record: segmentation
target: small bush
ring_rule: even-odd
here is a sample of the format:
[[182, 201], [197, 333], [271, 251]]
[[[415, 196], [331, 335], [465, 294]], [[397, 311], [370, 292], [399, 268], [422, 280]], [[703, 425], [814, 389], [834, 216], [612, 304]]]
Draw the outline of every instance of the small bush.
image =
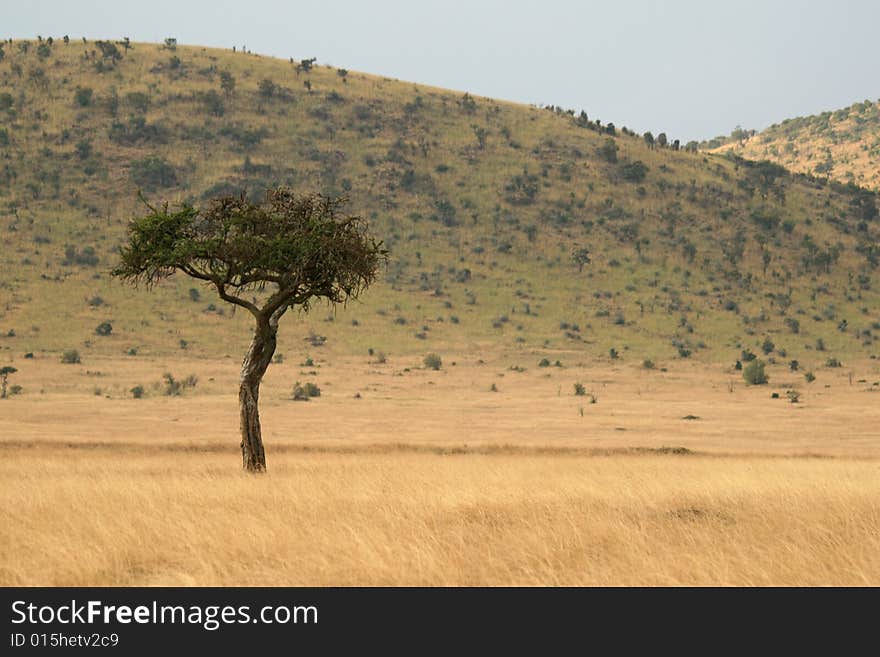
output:
[[807, 383], [812, 383], [816, 378], [813, 372], [809, 371], [807, 372], [806, 372], [804, 376]]
[[303, 385], [298, 382], [293, 386], [292, 399], [295, 401], [309, 401], [310, 398], [315, 397], [319, 397], [321, 393], [320, 388], [315, 384], [311, 382], [307, 382]]
[[826, 360], [826, 366], [830, 368], [838, 368], [842, 367], [841, 361], [833, 357]]
[[16, 384], [9, 387], [9, 396], [13, 396], [21, 394], [23, 391], [23, 387], [20, 385]]
[[136, 160], [131, 163], [130, 175], [133, 182], [140, 187], [148, 191], [154, 191], [160, 188], [171, 187], [177, 185], [178, 181], [175, 168], [162, 157], [148, 157], [140, 160]]
[[648, 359], [645, 359], [642, 364], [643, 369], [651, 370], [655, 369], [655, 364], [652, 360]]
[[181, 381], [176, 380], [171, 373], [164, 373], [163, 377], [165, 384], [163, 394], [167, 396], [181, 396], [186, 389], [195, 387], [198, 382], [198, 378], [193, 374], [190, 375], [185, 379]]
[[74, 96], [76, 104], [81, 107], [87, 107], [92, 104], [93, 96], [93, 89], [88, 87], [77, 87]]
[[550, 367], [551, 363], [550, 362], [547, 358], [543, 358], [538, 364], [538, 366], [542, 368], [549, 367]]
[[112, 325], [109, 321], [104, 321], [97, 326], [95, 330], [95, 334], [97, 335], [106, 337], [111, 335], [113, 330]]
[[145, 390], [142, 385], [135, 385], [130, 391], [134, 399], [140, 399], [144, 396]]
[[766, 364], [761, 359], [754, 359], [743, 369], [743, 377], [747, 385], [763, 385], [768, 383], [769, 378], [765, 372], [765, 368]]
[[794, 390], [787, 390], [786, 394], [791, 404], [799, 403], [800, 397], [800, 393]]
[[76, 349], [72, 349], [64, 351], [61, 358], [61, 362], [65, 364], [77, 364], [81, 363], [81, 359], [80, 355]]
[[442, 365], [442, 361], [441, 357], [434, 353], [432, 353], [425, 356], [423, 360], [424, 366], [429, 369], [436, 370], [441, 369]]
[[586, 396], [586, 390], [583, 384], [576, 382], [573, 386], [575, 396]]

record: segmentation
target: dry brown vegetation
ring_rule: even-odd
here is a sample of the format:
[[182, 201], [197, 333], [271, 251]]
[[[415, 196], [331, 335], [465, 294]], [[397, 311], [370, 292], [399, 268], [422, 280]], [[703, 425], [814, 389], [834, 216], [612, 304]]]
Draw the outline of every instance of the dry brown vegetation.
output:
[[[101, 361], [71, 367], [36, 358], [25, 370], [33, 392], [2, 402], [0, 414], [3, 459], [0, 463], [0, 584], [11, 585], [293, 585], [510, 585], [597, 584], [620, 585], [876, 585], [880, 583], [880, 448], [876, 436], [880, 410], [873, 402], [877, 364], [869, 361], [849, 370], [817, 370], [817, 382], [801, 387], [801, 403], [771, 398], [771, 392], [796, 384], [795, 375], [770, 366], [771, 386], [744, 387], [733, 371], [697, 366], [650, 372], [615, 363], [577, 366], [573, 354], [560, 354], [564, 368], [537, 368], [532, 354], [483, 354], [484, 361], [445, 353], [442, 371], [422, 370], [420, 360], [389, 357], [385, 364], [329, 354], [309, 369], [290, 362], [270, 367], [263, 398], [269, 474], [253, 478], [238, 471], [233, 361]], [[169, 367], [181, 375], [197, 371], [200, 383], [180, 397], [166, 397], [153, 385]], [[308, 403], [289, 401], [291, 380], [306, 378], [321, 385], [322, 395]], [[598, 402], [573, 395], [572, 382], [581, 380]], [[126, 391], [136, 382], [145, 383], [146, 397], [134, 401]]]

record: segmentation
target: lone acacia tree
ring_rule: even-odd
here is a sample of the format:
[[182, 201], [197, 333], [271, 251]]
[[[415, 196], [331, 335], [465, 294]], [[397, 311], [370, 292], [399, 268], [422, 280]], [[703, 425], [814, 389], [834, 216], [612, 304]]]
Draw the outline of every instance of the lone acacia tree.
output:
[[248, 310], [255, 319], [255, 331], [241, 368], [239, 393], [242, 464], [248, 472], [264, 472], [266, 465], [258, 411], [259, 387], [274, 353], [279, 320], [291, 306], [307, 311], [316, 299], [336, 304], [355, 298], [374, 281], [388, 251], [367, 233], [367, 225], [361, 217], [344, 215], [340, 210], [346, 199], [297, 194], [286, 188], [269, 189], [262, 203], [251, 202], [245, 195], [214, 198], [203, 211], [184, 203], [172, 212], [166, 202], [161, 208], [147, 204], [149, 214], [132, 220], [128, 228], [128, 242], [120, 250], [120, 262], [111, 274], [133, 284], [144, 283], [148, 288], [179, 271], [213, 286], [222, 300]]

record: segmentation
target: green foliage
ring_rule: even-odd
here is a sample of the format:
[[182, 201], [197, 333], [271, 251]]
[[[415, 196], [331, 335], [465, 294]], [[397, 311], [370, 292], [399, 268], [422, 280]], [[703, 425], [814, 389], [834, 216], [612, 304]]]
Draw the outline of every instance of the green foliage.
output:
[[648, 168], [642, 161], [636, 161], [623, 164], [620, 169], [621, 177], [626, 181], [635, 183], [639, 183], [643, 182], [647, 174]]
[[77, 105], [81, 107], [88, 107], [92, 105], [94, 90], [89, 87], [77, 87], [74, 94], [74, 99]]
[[275, 97], [278, 92], [278, 87], [276, 83], [270, 79], [264, 78], [259, 83], [259, 93], [261, 97], [267, 100]]
[[768, 383], [769, 379], [765, 371], [766, 363], [758, 358], [750, 362], [743, 370], [743, 377], [747, 385], [763, 385]]
[[95, 334], [97, 335], [106, 337], [111, 335], [113, 329], [112, 324], [108, 321], [104, 321], [97, 326], [95, 330]]
[[434, 353], [430, 353], [424, 357], [423, 362], [424, 366], [429, 369], [436, 370], [441, 369], [442, 365], [442, 360], [440, 356]]
[[145, 393], [145, 388], [141, 385], [137, 385], [130, 389], [131, 394], [134, 399], [141, 399]]
[[505, 199], [510, 203], [514, 205], [530, 205], [534, 203], [539, 191], [539, 181], [538, 176], [531, 174], [525, 169], [521, 174], [514, 175], [504, 187]]
[[296, 382], [293, 388], [292, 396], [291, 398], [295, 401], [309, 401], [311, 398], [320, 396], [321, 392], [320, 388], [315, 384], [311, 382], [307, 382], [303, 384]]
[[144, 116], [130, 116], [127, 123], [114, 121], [108, 131], [108, 137], [112, 142], [126, 146], [132, 146], [142, 144], [148, 144], [155, 145], [167, 143], [169, 138], [168, 132], [161, 123], [148, 123]]
[[220, 71], [220, 82], [221, 90], [227, 95], [231, 95], [235, 89], [236, 83], [235, 77], [228, 71]]
[[[380, 243], [367, 235], [365, 222], [360, 217], [340, 215], [345, 199], [333, 199], [317, 195], [297, 195], [284, 187], [268, 191], [262, 203], [252, 203], [245, 196], [216, 198], [203, 210], [185, 204], [173, 211], [166, 205], [161, 208], [148, 206], [150, 213], [129, 223], [129, 241], [121, 250], [121, 261], [112, 274], [130, 282], [142, 281], [150, 285], [178, 270], [196, 278], [211, 282], [219, 289], [221, 298], [255, 312], [282, 313], [291, 305], [307, 309], [314, 299], [322, 298], [332, 303], [340, 303], [355, 297], [375, 279], [379, 265], [388, 254]], [[264, 288], [269, 283], [278, 288], [261, 311], [250, 302], [231, 295], [226, 291]]]
[[574, 396], [586, 396], [586, 389], [584, 385], [579, 382], [573, 383]]
[[144, 190], [151, 191], [174, 186], [178, 184], [178, 179], [175, 167], [162, 157], [153, 156], [131, 162], [130, 176], [135, 185]]
[[77, 364], [81, 363], [81, 358], [79, 352], [75, 349], [64, 350], [60, 361], [64, 364]]
[[599, 157], [609, 163], [616, 163], [618, 159], [618, 154], [619, 148], [615, 139], [611, 138], [607, 138], [597, 150], [597, 153]]
[[101, 261], [97, 255], [94, 247], [90, 246], [83, 247], [81, 251], [75, 245], [67, 245], [65, 248], [65, 256], [62, 264], [66, 266], [79, 265], [79, 266], [92, 267], [96, 266]]

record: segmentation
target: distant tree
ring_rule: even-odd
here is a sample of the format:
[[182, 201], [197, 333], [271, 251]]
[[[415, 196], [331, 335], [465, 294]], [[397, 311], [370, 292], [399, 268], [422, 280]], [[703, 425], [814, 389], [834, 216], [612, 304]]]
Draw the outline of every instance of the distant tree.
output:
[[100, 40], [95, 42], [95, 44], [101, 52], [102, 60], [109, 62], [111, 65], [121, 60], [123, 56], [115, 44], [109, 41], [104, 41]]
[[472, 130], [478, 142], [478, 146], [480, 150], [484, 149], [486, 145], [486, 139], [488, 135], [488, 129], [481, 126], [476, 125], [472, 125]]
[[212, 89], [201, 94], [201, 101], [205, 109], [210, 115], [217, 116], [223, 116], [225, 112], [225, 107], [221, 96], [214, 90]]
[[458, 102], [463, 111], [467, 114], [475, 114], [477, 107], [476, 103], [467, 91], [463, 96]]
[[622, 178], [628, 182], [639, 183], [645, 180], [648, 169], [648, 167], [641, 161], [632, 162], [623, 164], [620, 169]]
[[572, 254], [572, 260], [578, 267], [579, 272], [583, 271], [584, 266], [591, 263], [590, 252], [588, 248], [582, 247], [574, 250]]
[[643, 137], [644, 141], [648, 148], [653, 150], [655, 146], [655, 140], [653, 134], [649, 131], [644, 133]]
[[0, 367], [0, 399], [7, 399], [7, 387], [8, 377], [18, 371], [16, 368], [11, 366]]
[[302, 59], [296, 67], [297, 73], [303, 72], [307, 73], [311, 71], [313, 67], [316, 62], [316, 57], [306, 59]]
[[77, 87], [74, 94], [74, 99], [77, 105], [81, 107], [87, 107], [92, 104], [93, 94], [93, 89], [89, 87]]
[[258, 89], [260, 96], [266, 99], [271, 99], [277, 94], [278, 88], [275, 82], [268, 78], [264, 78], [259, 82]]
[[150, 95], [145, 92], [133, 91], [135, 92], [128, 92], [125, 97], [126, 103], [132, 107], [136, 111], [143, 114], [148, 111], [151, 101]]
[[673, 151], [679, 151], [680, 149], [680, 140], [676, 139], [672, 142], [673, 143], [671, 147]]
[[[130, 283], [150, 286], [179, 271], [213, 286], [222, 300], [249, 311], [255, 319], [255, 330], [241, 369], [239, 397], [242, 465], [249, 472], [265, 472], [266, 465], [258, 411], [259, 386], [276, 349], [278, 322], [290, 307], [307, 311], [315, 301], [325, 300], [333, 305], [355, 298], [376, 279], [379, 267], [388, 254], [368, 233], [365, 222], [357, 216], [342, 216], [340, 210], [345, 201], [316, 195], [297, 195], [286, 188], [270, 189], [262, 203], [253, 203], [244, 196], [216, 198], [203, 210], [184, 204], [171, 211], [167, 203], [160, 208], [148, 205], [149, 213], [129, 223], [127, 244], [121, 248], [119, 263], [111, 274]], [[264, 292], [265, 299], [261, 302], [247, 292]]]
[[590, 123], [588, 116], [586, 112], [582, 110], [578, 115], [575, 120], [575, 124], [580, 127], [584, 128], [589, 127]]
[[77, 142], [75, 149], [77, 156], [80, 160], [84, 160], [88, 159], [92, 152], [92, 142], [89, 138], [84, 138]]
[[617, 163], [617, 155], [619, 148], [615, 140], [609, 137], [610, 138], [605, 139], [602, 145], [597, 150], [598, 155], [607, 162], [612, 163]]
[[169, 37], [164, 39], [164, 48], [168, 50], [175, 51], [177, 46], [177, 38]]
[[337, 74], [343, 81], [343, 83], [346, 83], [347, 81], [348, 70], [343, 68], [339, 68], [338, 70], [337, 68]]
[[220, 71], [220, 83], [221, 89], [227, 96], [232, 94], [235, 88], [236, 81], [233, 75], [228, 71]]
[[178, 181], [175, 168], [162, 157], [151, 156], [132, 162], [130, 172], [131, 179], [140, 188], [151, 191], [161, 188], [175, 186]]
[[666, 148], [668, 141], [666, 133], [664, 132], [665, 133], [660, 133], [657, 138], [657, 145], [662, 148]]

